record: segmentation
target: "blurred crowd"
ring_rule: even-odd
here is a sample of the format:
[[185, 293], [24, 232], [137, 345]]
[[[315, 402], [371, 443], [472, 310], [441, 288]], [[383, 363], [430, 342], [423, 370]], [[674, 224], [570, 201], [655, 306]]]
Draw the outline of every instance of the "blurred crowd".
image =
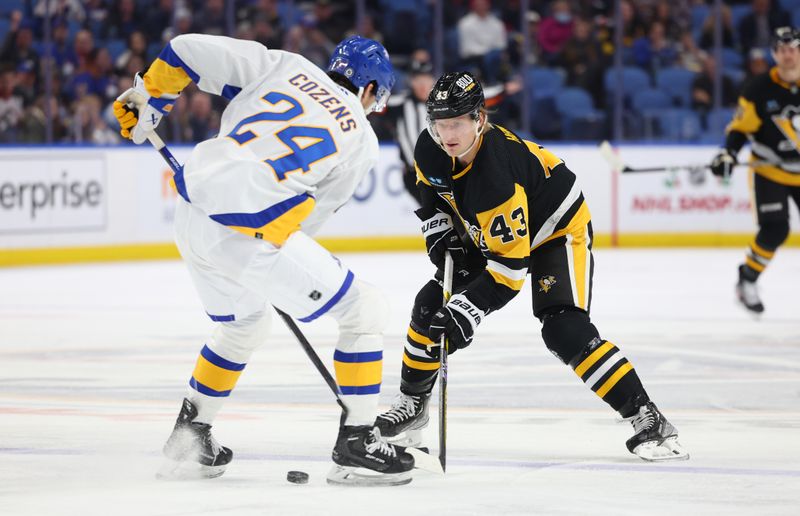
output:
[[[435, 0], [366, 0], [362, 18], [357, 17], [356, 1], [202, 0], [2, 0], [0, 8], [0, 143], [45, 143], [49, 126], [53, 141], [110, 144], [122, 141], [109, 108], [116, 96], [130, 86], [134, 73], [145, 69], [171, 37], [188, 32], [229, 35], [302, 54], [323, 68], [337, 41], [354, 32], [384, 42], [398, 70], [397, 96], [414, 95], [409, 85], [419, 70], [432, 75], [431, 61]], [[443, 0], [444, 69], [469, 69], [479, 74], [486, 87], [499, 86], [496, 117], [513, 128], [522, 128], [526, 116], [534, 137], [552, 139], [607, 135], [614, 88], [608, 84], [615, 53], [613, 0], [529, 0], [529, 11], [522, 15], [519, 0]], [[661, 71], [675, 68], [691, 73], [688, 97], [669, 97], [670, 107], [689, 109], [703, 122], [714, 106], [713, 98], [715, 70], [723, 68], [721, 107], [734, 107], [739, 86], [750, 76], [767, 70], [770, 65], [769, 41], [772, 30], [800, 18], [800, 0], [726, 0], [722, 18], [722, 63], [715, 60], [713, 11], [701, 0], [623, 0], [621, 11], [624, 37], [621, 52], [623, 66], [644, 72], [655, 89]], [[216, 134], [225, 100], [205, 94], [190, 85], [163, 126], [166, 139], [173, 142], [197, 142]], [[594, 113], [601, 122], [594, 133], [570, 132], [559, 120], [567, 108], [559, 105], [558, 89], [584, 91], [589, 102], [578, 116]], [[537, 70], [554, 71], [558, 84], [551, 96], [533, 79]], [[373, 121], [381, 139], [395, 139], [391, 116], [375, 116]], [[521, 86], [526, 83], [533, 96], [527, 111], [523, 109]], [[626, 109], [636, 108], [633, 94], [624, 100]], [[631, 122], [631, 132], [644, 130]]]

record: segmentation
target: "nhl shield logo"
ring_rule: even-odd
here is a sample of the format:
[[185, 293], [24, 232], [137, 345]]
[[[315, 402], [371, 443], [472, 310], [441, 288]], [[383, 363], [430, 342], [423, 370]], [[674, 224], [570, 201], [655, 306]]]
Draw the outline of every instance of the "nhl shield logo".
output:
[[539, 279], [538, 283], [540, 287], [539, 292], [549, 293], [549, 291], [557, 282], [554, 276], [548, 275], [549, 276], [544, 276]]

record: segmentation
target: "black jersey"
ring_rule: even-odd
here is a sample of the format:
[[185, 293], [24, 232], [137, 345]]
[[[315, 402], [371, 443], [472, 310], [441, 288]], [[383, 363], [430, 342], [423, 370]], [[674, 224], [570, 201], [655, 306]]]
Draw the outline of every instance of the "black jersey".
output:
[[733, 119], [726, 129], [727, 137], [725, 147], [736, 153], [749, 137], [753, 159], [775, 164], [755, 167], [754, 172], [780, 184], [796, 186], [800, 185], [800, 83], [790, 84], [780, 79], [776, 66], [767, 73], [756, 76], [744, 87], [738, 101], [738, 108]]
[[589, 221], [589, 214], [574, 175], [558, 157], [535, 143], [523, 140], [511, 131], [496, 125], [489, 125], [478, 141], [479, 148], [474, 160], [464, 168], [446, 153], [425, 130], [420, 136], [415, 147], [415, 164], [424, 207], [441, 209], [455, 216], [454, 221], [460, 221], [468, 238], [487, 259], [486, 270], [468, 285], [470, 297], [485, 312], [503, 307], [521, 289], [529, 269], [531, 252], [538, 246], [565, 233], [568, 223], [578, 216], [586, 225]]

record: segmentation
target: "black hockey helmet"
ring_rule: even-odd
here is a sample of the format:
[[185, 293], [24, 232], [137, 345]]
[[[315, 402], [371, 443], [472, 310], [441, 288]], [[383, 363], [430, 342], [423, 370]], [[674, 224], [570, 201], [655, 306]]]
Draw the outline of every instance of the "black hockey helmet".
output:
[[467, 114], [472, 114], [473, 118], [477, 119], [479, 109], [484, 106], [485, 100], [482, 87], [477, 79], [468, 72], [450, 72], [440, 77], [430, 93], [426, 102], [427, 113], [430, 120], [452, 118]]
[[772, 39], [771, 47], [773, 50], [777, 49], [779, 45], [788, 45], [796, 47], [800, 47], [800, 32], [792, 27], [788, 26], [775, 28]]

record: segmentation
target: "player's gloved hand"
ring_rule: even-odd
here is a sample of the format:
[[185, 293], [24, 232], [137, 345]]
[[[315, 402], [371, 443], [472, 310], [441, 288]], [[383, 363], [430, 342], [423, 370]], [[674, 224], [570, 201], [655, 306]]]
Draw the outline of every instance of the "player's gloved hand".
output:
[[160, 122], [164, 115], [168, 114], [171, 110], [178, 95], [163, 94], [158, 98], [151, 96], [145, 87], [144, 81], [141, 75], [137, 73], [134, 79], [134, 85], [119, 96], [114, 104], [114, 113], [120, 124], [122, 137], [130, 138], [135, 144], [141, 144], [146, 140], [149, 133], [153, 132]]
[[464, 348], [471, 344], [475, 330], [485, 315], [484, 311], [477, 307], [463, 292], [452, 296], [446, 305], [438, 310], [432, 318], [428, 333], [430, 339], [435, 342], [439, 342], [444, 334], [449, 341], [448, 354], [452, 354], [458, 349]]
[[421, 227], [426, 244], [427, 251], [430, 261], [440, 269], [444, 268], [445, 254], [449, 251], [455, 264], [464, 264], [466, 252], [459, 236], [454, 227], [450, 215], [439, 210], [433, 209], [420, 208], [414, 212], [423, 222]]
[[727, 149], [723, 148], [715, 157], [710, 165], [710, 169], [713, 175], [725, 179], [730, 178], [733, 169], [737, 163], [737, 157]]

